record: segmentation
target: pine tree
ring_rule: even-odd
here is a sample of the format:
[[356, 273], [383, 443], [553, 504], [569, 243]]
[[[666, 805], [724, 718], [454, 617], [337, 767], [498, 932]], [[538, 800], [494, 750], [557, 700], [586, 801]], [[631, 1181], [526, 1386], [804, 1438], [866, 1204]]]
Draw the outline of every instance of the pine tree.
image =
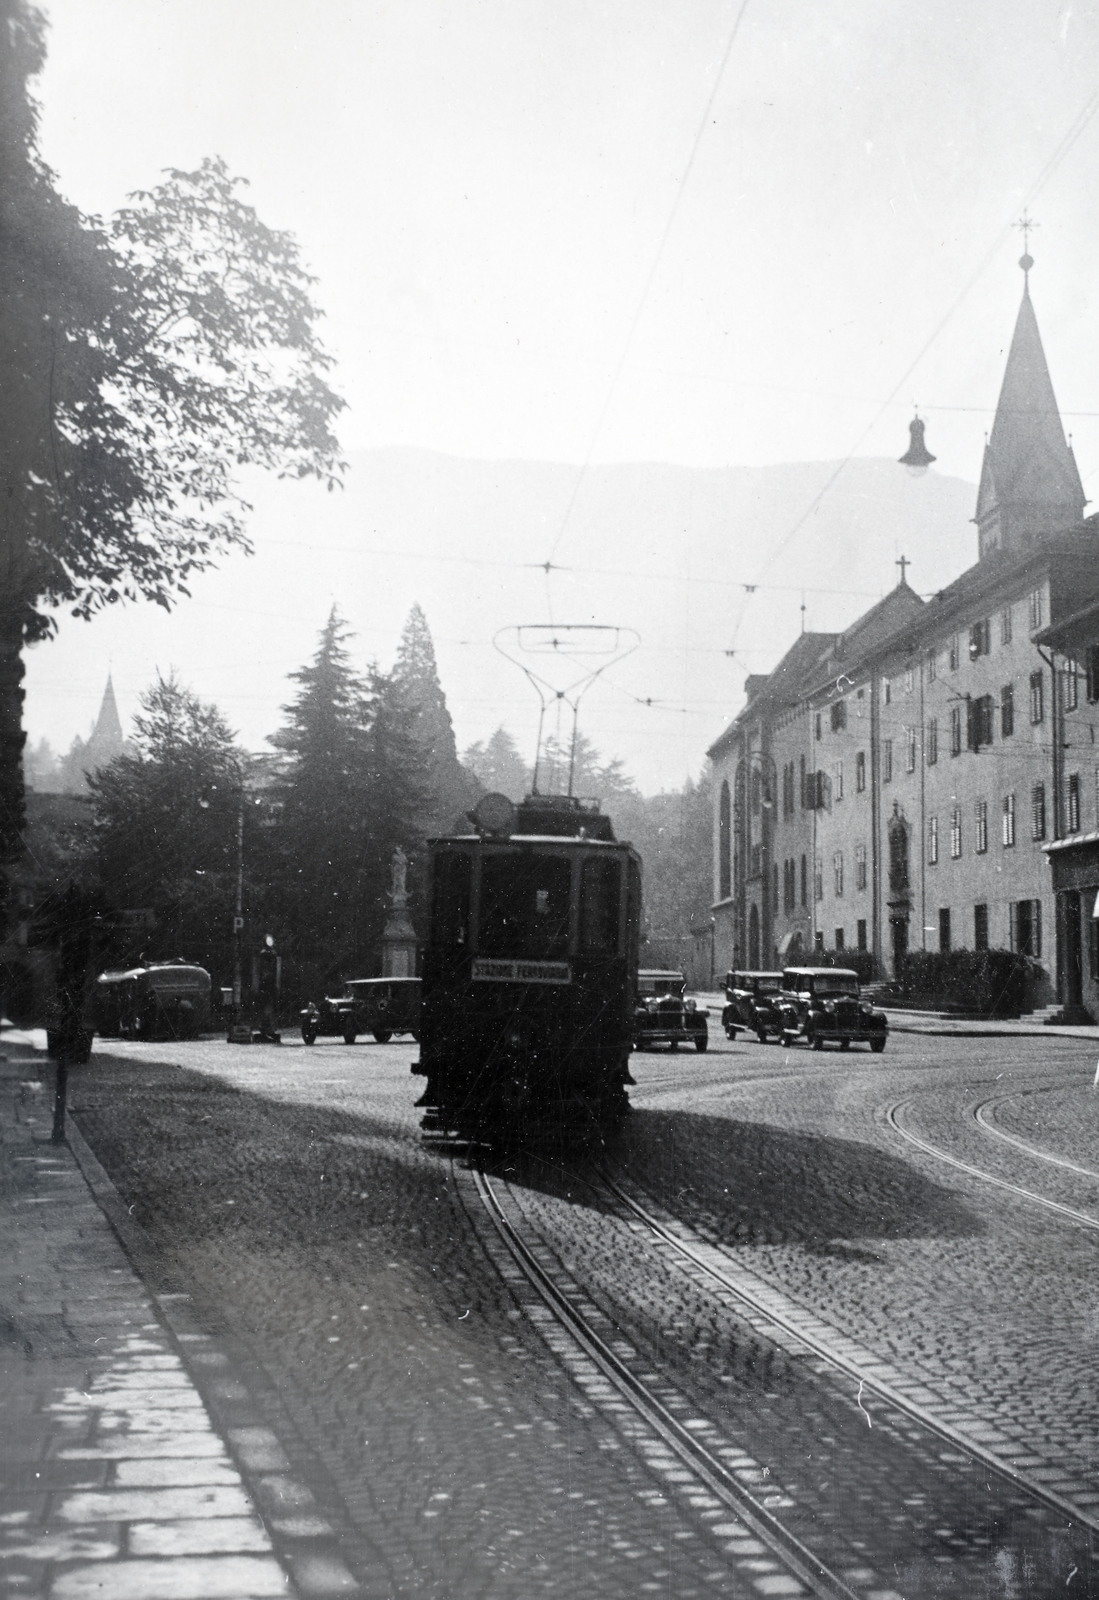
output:
[[428, 833], [448, 832], [473, 802], [475, 789], [458, 760], [453, 725], [439, 678], [432, 636], [420, 605], [414, 603], [403, 630], [392, 675], [392, 692], [410, 714], [408, 731], [424, 755], [426, 764], [427, 814], [423, 820]]
[[530, 772], [520, 755], [514, 739], [502, 724], [495, 731], [485, 745], [479, 742], [467, 748], [462, 757], [462, 764], [487, 791], [502, 793], [518, 803], [529, 790]]

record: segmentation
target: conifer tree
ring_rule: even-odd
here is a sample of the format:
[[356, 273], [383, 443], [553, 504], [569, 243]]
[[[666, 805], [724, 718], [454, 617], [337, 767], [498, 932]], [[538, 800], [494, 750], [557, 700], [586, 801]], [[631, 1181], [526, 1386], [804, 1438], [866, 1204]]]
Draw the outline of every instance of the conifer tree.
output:
[[392, 675], [392, 693], [410, 715], [407, 730], [424, 756], [428, 814], [423, 819], [428, 832], [449, 832], [458, 817], [473, 803], [474, 788], [458, 760], [453, 725], [439, 677], [432, 637], [422, 608], [414, 603], [403, 630]]
[[515, 742], [508, 730], [501, 724], [485, 744], [477, 743], [467, 748], [462, 757], [462, 764], [487, 791], [505, 794], [514, 801], [519, 802], [529, 790], [530, 770], [523, 761]]

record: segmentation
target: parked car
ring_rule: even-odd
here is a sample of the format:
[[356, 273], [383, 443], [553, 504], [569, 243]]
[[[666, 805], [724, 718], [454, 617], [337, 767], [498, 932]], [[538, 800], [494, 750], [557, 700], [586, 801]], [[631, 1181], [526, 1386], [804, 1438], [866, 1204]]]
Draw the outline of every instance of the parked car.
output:
[[638, 972], [633, 1042], [635, 1050], [657, 1043], [667, 1043], [673, 1051], [682, 1043], [693, 1043], [696, 1051], [705, 1052], [708, 1044], [708, 1025], [706, 1013], [699, 1010], [695, 1001], [685, 997], [686, 979], [681, 972], [669, 970], [642, 970]]
[[727, 972], [725, 983], [727, 1003], [722, 1012], [722, 1024], [728, 1038], [734, 1039], [739, 1030], [754, 1031], [764, 1043], [769, 1033], [774, 1033], [776, 1038], [781, 1036], [781, 1025], [774, 1013], [774, 1005], [781, 991], [782, 975], [779, 971], [744, 970]]
[[393, 1034], [409, 1033], [415, 1039], [419, 1038], [421, 981], [418, 977], [388, 978], [354, 980], [347, 985], [353, 1000], [357, 1031], [371, 1033], [378, 1043], [386, 1043]]
[[386, 1043], [394, 1034], [409, 1033], [417, 1039], [419, 1030], [421, 980], [417, 978], [354, 979], [348, 983], [344, 994], [308, 1004], [301, 1012], [302, 1038], [307, 1045], [312, 1045], [319, 1036], [341, 1036], [346, 1044], [353, 1044], [360, 1034], [371, 1033], [379, 1043]]
[[874, 1053], [881, 1053], [885, 1047], [888, 1025], [886, 1014], [861, 999], [858, 976], [854, 970], [838, 968], [798, 967], [784, 969], [778, 1006], [783, 1044], [789, 1044], [800, 1037], [819, 1051], [827, 1040], [837, 1042], [842, 1050], [847, 1050], [852, 1042], [867, 1042]]

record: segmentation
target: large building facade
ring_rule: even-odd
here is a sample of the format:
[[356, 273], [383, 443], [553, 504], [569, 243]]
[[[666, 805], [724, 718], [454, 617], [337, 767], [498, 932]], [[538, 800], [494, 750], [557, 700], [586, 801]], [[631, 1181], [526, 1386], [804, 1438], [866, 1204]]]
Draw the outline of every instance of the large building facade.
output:
[[902, 578], [897, 587], [843, 635], [803, 634], [771, 674], [748, 678], [746, 706], [710, 749], [714, 781], [714, 939], [716, 967], [783, 965], [802, 949], [865, 950], [883, 974], [895, 975], [908, 949], [1011, 948], [1034, 957], [1033, 1003], [1073, 997], [1082, 986], [1065, 980], [1087, 957], [1066, 955], [1066, 906], [1056, 909], [1047, 847], [1064, 836], [1099, 827], [1099, 747], [1093, 743], [1099, 669], [1073, 654], [1077, 639], [1057, 630], [1099, 596], [1099, 520], [1086, 519], [1079, 473], [1063, 432], [1027, 287], [1016, 324], [993, 429], [986, 448], [976, 511], [978, 562], [955, 582], [926, 602]]

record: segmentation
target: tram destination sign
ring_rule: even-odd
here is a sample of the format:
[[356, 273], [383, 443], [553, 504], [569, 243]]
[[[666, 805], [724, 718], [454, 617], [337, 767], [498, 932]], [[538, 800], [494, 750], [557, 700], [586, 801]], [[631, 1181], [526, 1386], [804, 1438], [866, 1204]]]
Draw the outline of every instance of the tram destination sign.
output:
[[475, 981], [503, 981], [551, 984], [567, 984], [571, 982], [571, 968], [569, 962], [509, 960], [478, 959], [473, 962], [472, 976]]

